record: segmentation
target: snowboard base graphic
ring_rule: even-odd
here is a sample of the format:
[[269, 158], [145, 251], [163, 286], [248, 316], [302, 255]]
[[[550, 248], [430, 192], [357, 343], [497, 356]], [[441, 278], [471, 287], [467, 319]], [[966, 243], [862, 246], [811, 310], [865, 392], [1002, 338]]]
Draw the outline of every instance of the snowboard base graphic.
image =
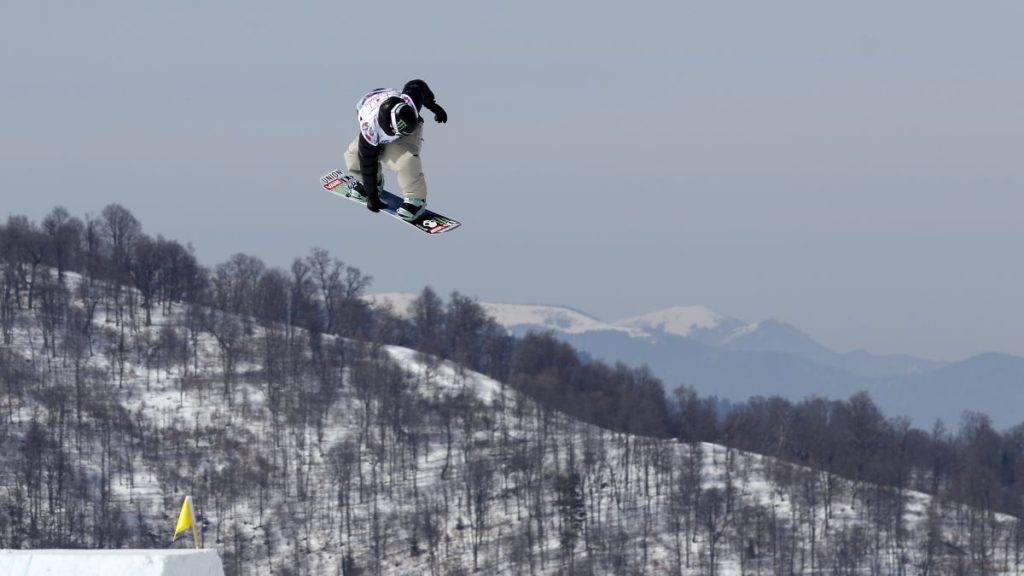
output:
[[[427, 208], [419, 217], [411, 221], [401, 218], [396, 212], [402, 203], [402, 199], [394, 194], [385, 190], [380, 193], [380, 200], [385, 206], [380, 210], [401, 221], [411, 225], [429, 234], [439, 234], [453, 230], [461, 225], [461, 223], [431, 210]], [[350, 185], [355, 182], [355, 178], [341, 170], [335, 170], [321, 177], [322, 188], [335, 195], [351, 200], [361, 205], [366, 204], [350, 195]]]

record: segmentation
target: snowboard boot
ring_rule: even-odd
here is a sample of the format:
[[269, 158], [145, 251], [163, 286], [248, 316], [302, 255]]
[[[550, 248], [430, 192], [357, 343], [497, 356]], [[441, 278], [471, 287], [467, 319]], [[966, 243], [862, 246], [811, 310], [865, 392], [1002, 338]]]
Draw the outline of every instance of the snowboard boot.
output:
[[395, 213], [403, 219], [409, 221], [415, 220], [417, 218], [425, 211], [426, 201], [425, 199], [410, 198], [405, 198], [402, 204]]
[[368, 207], [371, 211], [379, 211], [379, 209], [386, 207], [385, 203], [379, 200], [379, 195], [383, 190], [383, 185], [378, 186], [377, 194], [373, 194], [373, 202], [368, 202], [371, 195], [367, 193], [364, 185], [360, 182], [355, 182], [349, 185], [349, 189], [348, 196], [360, 202], [367, 203]]
[[347, 196], [360, 202], [365, 202], [367, 198], [367, 194], [365, 192], [365, 188], [361, 182], [354, 182], [349, 185], [349, 191]]

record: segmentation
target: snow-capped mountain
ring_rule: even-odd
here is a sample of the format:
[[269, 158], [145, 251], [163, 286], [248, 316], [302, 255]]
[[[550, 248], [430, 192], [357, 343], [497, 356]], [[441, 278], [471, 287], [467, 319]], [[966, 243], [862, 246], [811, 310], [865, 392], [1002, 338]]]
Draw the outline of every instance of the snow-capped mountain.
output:
[[[586, 314], [565, 306], [506, 304], [479, 302], [485, 311], [501, 325], [514, 334], [521, 335], [531, 331], [542, 331], [549, 330], [565, 334], [575, 334], [609, 332], [631, 337], [649, 337], [647, 331], [641, 328], [604, 322]], [[416, 295], [408, 293], [379, 293], [366, 296], [367, 300], [376, 305], [387, 305], [400, 315], [406, 314]]]
[[[626, 351], [639, 343], [619, 344], [616, 339], [623, 336], [638, 340], [644, 345], [692, 346], [694, 342], [725, 351], [756, 353], [782, 354], [860, 376], [883, 377], [914, 374], [941, 367], [942, 363], [904, 355], [876, 355], [861, 351], [840, 353], [827, 348], [793, 325], [774, 320], [751, 323], [721, 314], [704, 306], [677, 306], [612, 322], [607, 322], [567, 306], [479, 302], [486, 312], [513, 334], [520, 335], [530, 331], [550, 330], [576, 342], [587, 342], [583, 350], [609, 360], [634, 360], [633, 354], [626, 354], [621, 358], [610, 357], [608, 353], [618, 349]], [[406, 293], [379, 293], [367, 297], [377, 305], [389, 304], [398, 314], [404, 314], [417, 295]]]
[[637, 329], [656, 334], [660, 333], [693, 339], [712, 344], [720, 344], [727, 340], [742, 336], [745, 331], [756, 330], [756, 325], [749, 325], [741, 321], [724, 316], [708, 308], [700, 306], [678, 306], [617, 321], [615, 325]]
[[642, 337], [646, 335], [644, 330], [622, 325], [607, 323], [572, 308], [540, 305], [528, 306], [488, 303], [483, 305], [488, 314], [504, 326], [522, 328], [527, 327], [553, 330], [569, 334], [578, 334], [588, 332], [600, 332], [604, 331], [621, 333], [631, 337]]
[[[859, 391], [867, 389], [889, 415], [908, 415], [918, 426], [927, 427], [940, 418], [949, 424], [957, 423], [964, 409], [989, 414], [996, 425], [1006, 427], [1019, 424], [1024, 417], [1007, 398], [1016, 398], [1024, 388], [1024, 360], [985, 355], [950, 364], [907, 355], [879, 355], [861, 351], [839, 352], [829, 349], [795, 326], [774, 319], [751, 323], [699, 306], [674, 307], [608, 323], [567, 306], [504, 304], [479, 302], [486, 312], [513, 334], [520, 336], [534, 330], [550, 331], [579, 350], [598, 360], [649, 366], [670, 390], [680, 385], [692, 386], [700, 393], [740, 402], [754, 396], [780, 396], [796, 401], [812, 395], [830, 398], [846, 398]], [[393, 293], [372, 295], [376, 304], [390, 303], [396, 312], [403, 313], [416, 295]], [[933, 383], [946, 392], [937, 395], [929, 393]]]

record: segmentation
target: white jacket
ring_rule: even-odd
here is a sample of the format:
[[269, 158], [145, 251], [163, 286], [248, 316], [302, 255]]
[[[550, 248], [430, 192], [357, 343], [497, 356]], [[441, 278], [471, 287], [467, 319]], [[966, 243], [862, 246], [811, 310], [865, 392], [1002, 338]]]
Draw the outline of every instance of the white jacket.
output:
[[388, 98], [399, 97], [415, 108], [415, 104], [411, 97], [393, 89], [381, 88], [370, 92], [361, 98], [356, 105], [361, 135], [370, 145], [377, 146], [392, 142], [403, 136], [399, 134], [391, 135], [384, 131], [380, 125], [378, 119], [380, 107]]

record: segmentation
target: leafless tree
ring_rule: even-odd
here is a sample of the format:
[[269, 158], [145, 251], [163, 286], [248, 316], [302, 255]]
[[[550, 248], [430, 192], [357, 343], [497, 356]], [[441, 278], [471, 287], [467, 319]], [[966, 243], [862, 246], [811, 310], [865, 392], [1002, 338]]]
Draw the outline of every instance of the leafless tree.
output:
[[154, 240], [141, 232], [136, 238], [133, 249], [130, 254], [128, 264], [128, 271], [134, 285], [142, 299], [142, 306], [145, 312], [145, 326], [152, 326], [152, 311], [153, 301], [160, 287], [161, 273], [166, 262], [161, 245], [164, 241], [160, 238]]
[[120, 280], [127, 271], [127, 266], [135, 241], [141, 233], [141, 224], [133, 214], [121, 204], [108, 204], [102, 211], [100, 224], [102, 233], [111, 249], [111, 256], [114, 268]]
[[46, 249], [53, 264], [56, 269], [58, 282], [63, 285], [66, 271], [77, 266], [81, 248], [81, 238], [84, 227], [82, 221], [71, 216], [63, 206], [57, 206], [42, 220], [42, 227], [46, 234], [47, 245]]
[[37, 288], [37, 278], [44, 261], [46, 246], [45, 238], [36, 224], [24, 216], [12, 216], [8, 218], [3, 239], [5, 257], [13, 263], [13, 281], [11, 285], [14, 291], [14, 300], [17, 307], [21, 309], [21, 301], [20, 294], [23, 289], [27, 291], [27, 308], [32, 309], [34, 305], [34, 298]]

